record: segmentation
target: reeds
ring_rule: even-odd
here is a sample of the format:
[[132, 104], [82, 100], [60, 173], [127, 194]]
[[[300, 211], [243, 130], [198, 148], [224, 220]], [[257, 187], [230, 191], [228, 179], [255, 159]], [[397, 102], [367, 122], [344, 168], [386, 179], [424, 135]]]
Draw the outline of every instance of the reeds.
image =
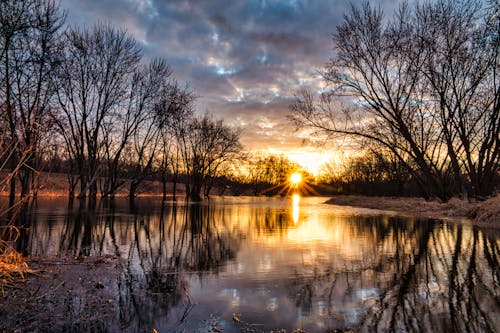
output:
[[0, 240], [0, 292], [2, 296], [6, 287], [12, 287], [16, 282], [25, 281], [26, 275], [33, 272], [28, 266], [27, 262], [22, 254], [16, 251], [4, 240]]
[[1, 233], [2, 237], [0, 240], [0, 295], [4, 295], [5, 288], [11, 287], [18, 282], [24, 282], [27, 274], [34, 273], [34, 270], [30, 269], [24, 256], [20, 253], [16, 251], [12, 245], [19, 235], [19, 230], [14, 226], [10, 225], [6, 227], [1, 227], [4, 229]]
[[[25, 203], [29, 199], [26, 197], [7, 207], [0, 207], [0, 220], [2, 224], [0, 227], [0, 296], [3, 296], [5, 288], [13, 286], [17, 282], [25, 281], [26, 275], [33, 272], [28, 266], [25, 257], [14, 248], [14, 244], [19, 236], [19, 230], [14, 224]], [[11, 179], [15, 177], [21, 166], [26, 160], [29, 150], [26, 150], [20, 159], [16, 168], [7, 173], [6, 177], [0, 179], [0, 192], [5, 192]], [[0, 153], [0, 158], [5, 157], [8, 151], [10, 153], [16, 148], [9, 146]], [[5, 170], [6, 161], [0, 167], [0, 173]]]

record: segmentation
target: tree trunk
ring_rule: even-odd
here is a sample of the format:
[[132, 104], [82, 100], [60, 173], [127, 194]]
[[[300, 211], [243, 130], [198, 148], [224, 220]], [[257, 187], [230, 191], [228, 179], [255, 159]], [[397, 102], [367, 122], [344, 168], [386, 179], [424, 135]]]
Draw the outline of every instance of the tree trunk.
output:
[[129, 198], [134, 198], [136, 195], [136, 191], [140, 183], [141, 182], [139, 182], [132, 180], [129, 190], [129, 195], [128, 193]]
[[16, 181], [15, 176], [12, 175], [10, 181], [9, 201], [9, 207], [13, 207], [15, 202], [16, 190]]
[[161, 176], [162, 186], [162, 200], [166, 200], [167, 194], [167, 178], [164, 171], [163, 173], [162, 171], [162, 178]]
[[30, 185], [32, 184], [33, 176], [33, 171], [27, 167], [23, 166], [21, 171], [19, 175], [21, 186], [21, 198], [23, 198], [29, 195], [31, 191], [30, 190]]
[[81, 171], [80, 178], [80, 192], [78, 196], [80, 198], [85, 198], [87, 194], [87, 177], [84, 175], [83, 170], [79, 170]]

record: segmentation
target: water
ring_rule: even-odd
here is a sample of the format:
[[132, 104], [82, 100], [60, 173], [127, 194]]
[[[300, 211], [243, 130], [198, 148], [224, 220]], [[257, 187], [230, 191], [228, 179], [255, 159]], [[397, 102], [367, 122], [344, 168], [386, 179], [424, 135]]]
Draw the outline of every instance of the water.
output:
[[256, 332], [285, 329], [289, 332], [299, 328], [311, 332], [331, 332], [335, 330], [374, 331], [421, 331], [432, 332], [495, 331], [500, 328], [500, 298], [499, 239], [472, 227], [431, 220], [418, 220], [370, 210], [321, 204], [326, 198], [216, 198], [207, 203], [190, 205], [167, 203], [163, 205], [156, 199], [137, 199], [134, 205], [118, 200], [114, 204], [102, 202], [95, 210], [75, 205], [70, 209], [63, 200], [40, 200], [24, 218], [29, 230], [18, 241], [19, 249], [30, 255], [48, 257], [63, 255], [86, 256], [115, 255], [123, 262], [117, 282], [109, 286], [117, 296], [114, 326], [126, 331], [150, 331], [153, 327], [163, 332]]

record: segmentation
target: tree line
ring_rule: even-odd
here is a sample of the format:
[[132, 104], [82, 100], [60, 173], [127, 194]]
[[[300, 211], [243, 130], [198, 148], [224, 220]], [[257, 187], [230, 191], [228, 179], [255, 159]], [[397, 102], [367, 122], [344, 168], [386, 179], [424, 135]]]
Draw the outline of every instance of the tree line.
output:
[[486, 197], [498, 189], [500, 159], [500, 7], [497, 2], [437, 0], [409, 4], [404, 2], [392, 16], [387, 17], [382, 10], [367, 3], [360, 7], [353, 6], [333, 35], [335, 53], [321, 73], [328, 88], [319, 98], [309, 91], [300, 91], [291, 107], [295, 124], [332, 136], [348, 136], [387, 154], [404, 166], [424, 197], [437, 197], [445, 201], [456, 195], [464, 197]]
[[386, 152], [370, 149], [359, 156], [355, 156], [345, 160], [341, 165], [332, 161], [324, 165], [323, 171], [318, 180], [322, 184], [328, 185], [328, 193], [335, 194], [355, 194], [385, 196], [423, 196], [416, 181], [414, 180], [404, 164], [399, 162], [395, 156]]
[[65, 23], [65, 14], [54, 0], [2, 1], [0, 6], [0, 170], [8, 170], [8, 176], [3, 178], [4, 186], [8, 187], [11, 204], [19, 191], [21, 197], [36, 195], [38, 173], [46, 157], [47, 146], [65, 163], [70, 195], [95, 199], [98, 194], [104, 197], [113, 197], [126, 178], [130, 180], [129, 196], [133, 197], [142, 181], [154, 172], [162, 181], [165, 196], [167, 180], [185, 183], [187, 197], [199, 201], [203, 194], [209, 195], [212, 182], [226, 165], [234, 160], [242, 148], [239, 142], [239, 132], [207, 114], [201, 117], [194, 114], [195, 94], [187, 85], [183, 86], [176, 81], [171, 68], [165, 59], [146, 60], [138, 43], [124, 31], [102, 24], [89, 28], [68, 27]]

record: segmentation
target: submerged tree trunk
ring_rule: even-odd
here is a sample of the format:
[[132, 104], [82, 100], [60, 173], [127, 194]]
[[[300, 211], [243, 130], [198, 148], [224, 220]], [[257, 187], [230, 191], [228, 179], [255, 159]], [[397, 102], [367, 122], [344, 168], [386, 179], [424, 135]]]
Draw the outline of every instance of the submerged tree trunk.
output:
[[129, 195], [128, 193], [129, 198], [134, 198], [136, 196], [136, 192], [138, 187], [140, 184], [140, 182], [136, 180], [132, 180], [132, 181], [129, 188]]
[[177, 181], [176, 177], [174, 177], [173, 186], [173, 200], [176, 201], [177, 199], [176, 195], [177, 185]]
[[166, 200], [167, 194], [167, 178], [164, 172], [162, 172], [161, 180], [162, 182], [162, 200]]

